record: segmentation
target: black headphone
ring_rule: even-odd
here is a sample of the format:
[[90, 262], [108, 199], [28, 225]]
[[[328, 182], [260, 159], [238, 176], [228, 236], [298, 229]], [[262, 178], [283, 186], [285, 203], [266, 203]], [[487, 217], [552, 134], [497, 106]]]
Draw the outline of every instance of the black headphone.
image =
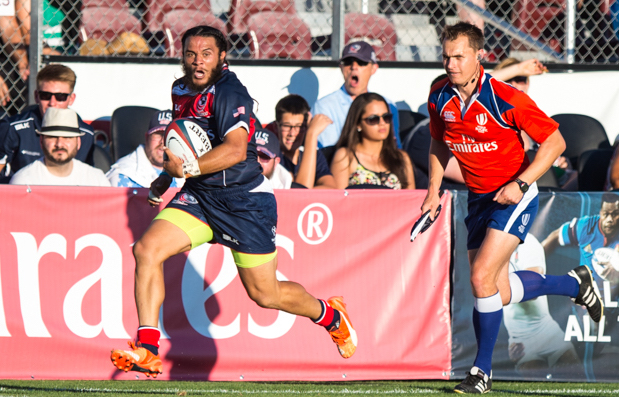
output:
[[[477, 71], [480, 66], [478, 63], [475, 74], [473, 78], [462, 86], [463, 88], [467, 86], [470, 82], [470, 84], [474, 84], [477, 79]], [[476, 58], [478, 62], [480, 62], [482, 57], [479, 53]]]

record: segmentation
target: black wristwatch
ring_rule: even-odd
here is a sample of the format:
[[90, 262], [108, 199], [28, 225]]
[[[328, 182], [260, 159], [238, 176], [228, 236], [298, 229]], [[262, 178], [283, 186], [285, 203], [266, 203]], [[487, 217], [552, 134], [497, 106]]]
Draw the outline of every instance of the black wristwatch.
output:
[[517, 178], [513, 181], [516, 182], [518, 184], [521, 191], [521, 192], [526, 193], [529, 189], [529, 184]]

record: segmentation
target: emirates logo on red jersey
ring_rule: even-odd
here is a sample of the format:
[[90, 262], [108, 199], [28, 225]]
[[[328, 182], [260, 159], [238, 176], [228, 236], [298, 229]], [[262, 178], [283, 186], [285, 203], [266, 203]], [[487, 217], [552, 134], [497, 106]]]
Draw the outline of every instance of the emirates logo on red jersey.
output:
[[494, 151], [498, 150], [498, 145], [496, 141], [488, 142], [476, 142], [474, 138], [462, 134], [462, 142], [453, 142], [445, 139], [445, 142], [451, 151], [455, 152], [468, 153], [482, 153], [487, 152]]

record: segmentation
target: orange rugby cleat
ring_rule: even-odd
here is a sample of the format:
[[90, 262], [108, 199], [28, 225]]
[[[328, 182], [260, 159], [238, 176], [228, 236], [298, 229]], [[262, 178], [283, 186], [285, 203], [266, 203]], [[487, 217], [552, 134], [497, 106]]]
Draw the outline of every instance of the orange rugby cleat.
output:
[[346, 305], [343, 301], [343, 297], [331, 297], [326, 301], [329, 305], [340, 313], [340, 321], [337, 328], [331, 330], [329, 333], [336, 344], [340, 354], [344, 358], [350, 358], [355, 353], [357, 345], [357, 335], [351, 323], [346, 309]]
[[118, 369], [126, 372], [131, 371], [136, 371], [144, 373], [148, 376], [156, 378], [158, 374], [162, 373], [162, 363], [160, 357], [154, 354], [145, 348], [141, 347], [140, 343], [136, 346], [131, 340], [128, 343], [132, 350], [113, 350], [111, 353], [111, 360]]

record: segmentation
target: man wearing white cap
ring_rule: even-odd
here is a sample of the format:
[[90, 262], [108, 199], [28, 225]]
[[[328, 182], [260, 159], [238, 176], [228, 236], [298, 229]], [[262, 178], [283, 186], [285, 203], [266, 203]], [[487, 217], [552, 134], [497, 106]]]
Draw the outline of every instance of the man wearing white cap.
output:
[[42, 127], [38, 132], [43, 153], [42, 157], [20, 170], [12, 178], [9, 184], [26, 185], [51, 185], [74, 186], [111, 186], [102, 171], [75, 159], [81, 144], [80, 137], [85, 134], [79, 127], [77, 112], [70, 109], [50, 108], [46, 111], [42, 121]]

